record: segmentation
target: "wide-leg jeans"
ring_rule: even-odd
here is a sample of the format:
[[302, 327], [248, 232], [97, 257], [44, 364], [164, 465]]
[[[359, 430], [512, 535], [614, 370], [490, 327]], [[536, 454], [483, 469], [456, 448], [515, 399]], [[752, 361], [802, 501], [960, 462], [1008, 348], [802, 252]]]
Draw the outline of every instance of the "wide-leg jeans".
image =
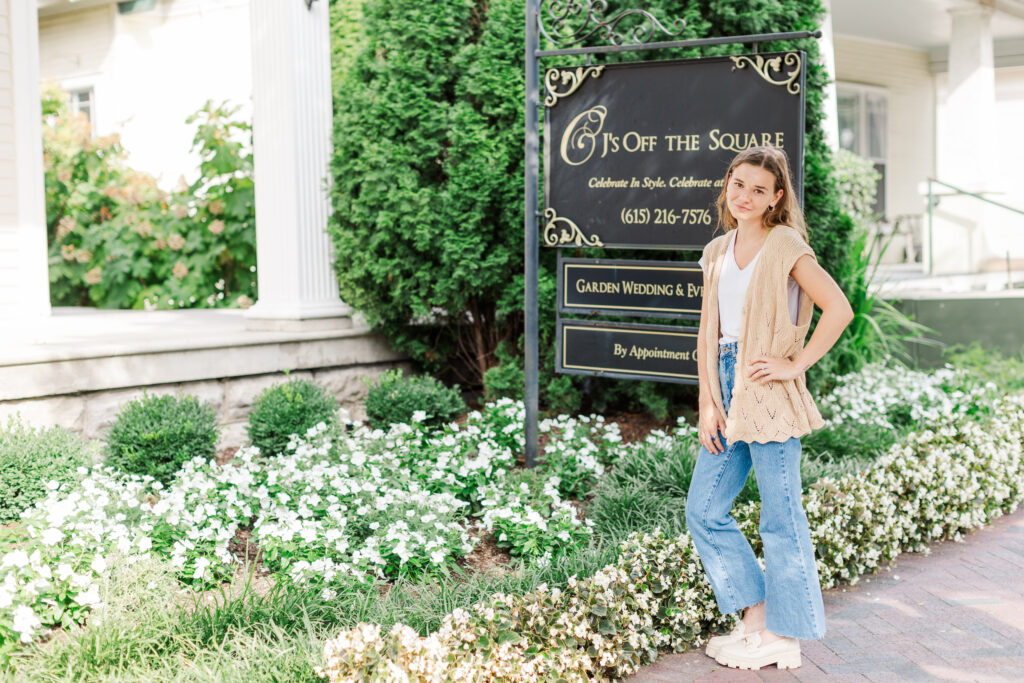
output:
[[[717, 454], [701, 449], [688, 493], [686, 516], [689, 529], [714, 592], [719, 610], [726, 614], [766, 601], [766, 628], [779, 635], [803, 639], [820, 638], [825, 632], [824, 609], [807, 519], [802, 507], [800, 468], [801, 444], [797, 437], [784, 442], [750, 443], [739, 441], [728, 443], [720, 432], [724, 452]], [[762, 502], [760, 532], [764, 548], [765, 570], [761, 568], [748, 542], [730, 513], [735, 499], [743, 487], [753, 465]], [[720, 346], [719, 371], [723, 401], [727, 412], [731, 400], [736, 370], [737, 344], [731, 343]]]

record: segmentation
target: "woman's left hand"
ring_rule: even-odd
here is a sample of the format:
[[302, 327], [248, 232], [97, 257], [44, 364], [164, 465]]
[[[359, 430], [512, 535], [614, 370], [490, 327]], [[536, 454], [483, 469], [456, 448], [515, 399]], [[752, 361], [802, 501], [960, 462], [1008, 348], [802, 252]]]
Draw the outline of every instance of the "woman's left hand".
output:
[[748, 378], [762, 385], [770, 381], [791, 380], [799, 376], [800, 370], [795, 362], [785, 358], [774, 358], [766, 356], [760, 356], [748, 363]]

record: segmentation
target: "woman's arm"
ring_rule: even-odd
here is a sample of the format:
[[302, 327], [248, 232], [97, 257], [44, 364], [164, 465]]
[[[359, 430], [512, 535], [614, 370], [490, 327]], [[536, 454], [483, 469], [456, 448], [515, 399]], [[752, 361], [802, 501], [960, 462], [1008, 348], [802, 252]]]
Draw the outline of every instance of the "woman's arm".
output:
[[810, 254], [799, 257], [791, 272], [792, 277], [823, 312], [809, 341], [793, 361], [783, 358], [758, 357], [749, 363], [748, 376], [762, 384], [772, 380], [787, 380], [796, 378], [824, 356], [835, 343], [854, 316], [851, 306], [842, 291], [832, 278]]
[[704, 333], [706, 329], [707, 321], [709, 282], [706, 272], [703, 279], [704, 284], [700, 322], [697, 343], [697, 355], [699, 390], [699, 414], [698, 435], [700, 443], [711, 453], [722, 453], [724, 449], [718, 437], [719, 430], [724, 434], [725, 428], [725, 419], [714, 403], [711, 393], [707, 369], [708, 351]]

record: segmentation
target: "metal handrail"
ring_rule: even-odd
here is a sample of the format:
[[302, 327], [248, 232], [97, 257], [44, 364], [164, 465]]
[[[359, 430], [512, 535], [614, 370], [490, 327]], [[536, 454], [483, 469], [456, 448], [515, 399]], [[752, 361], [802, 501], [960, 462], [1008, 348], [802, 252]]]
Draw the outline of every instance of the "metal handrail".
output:
[[929, 275], [933, 274], [934, 263], [933, 256], [933, 211], [935, 204], [933, 189], [933, 183], [950, 189], [959, 194], [971, 197], [1005, 210], [1024, 216], [1024, 209], [1017, 208], [985, 197], [977, 193], [971, 192], [936, 178], [927, 177], [928, 187], [928, 246], [929, 254], [928, 265]]
[[938, 184], [953, 190], [957, 193], [973, 197], [985, 202], [1024, 216], [1024, 209], [1017, 208], [988, 198], [976, 193], [971, 192], [937, 179], [928, 177], [928, 182]]

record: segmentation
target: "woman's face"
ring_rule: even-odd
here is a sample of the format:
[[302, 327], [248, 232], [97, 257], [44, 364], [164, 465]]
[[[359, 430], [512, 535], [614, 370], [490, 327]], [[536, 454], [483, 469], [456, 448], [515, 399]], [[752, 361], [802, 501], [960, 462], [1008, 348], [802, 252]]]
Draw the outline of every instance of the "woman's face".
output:
[[726, 196], [728, 209], [737, 221], [742, 221], [763, 216], [769, 205], [773, 205], [782, 197], [782, 190], [775, 191], [775, 177], [773, 173], [763, 168], [744, 163], [734, 169], [729, 179]]

